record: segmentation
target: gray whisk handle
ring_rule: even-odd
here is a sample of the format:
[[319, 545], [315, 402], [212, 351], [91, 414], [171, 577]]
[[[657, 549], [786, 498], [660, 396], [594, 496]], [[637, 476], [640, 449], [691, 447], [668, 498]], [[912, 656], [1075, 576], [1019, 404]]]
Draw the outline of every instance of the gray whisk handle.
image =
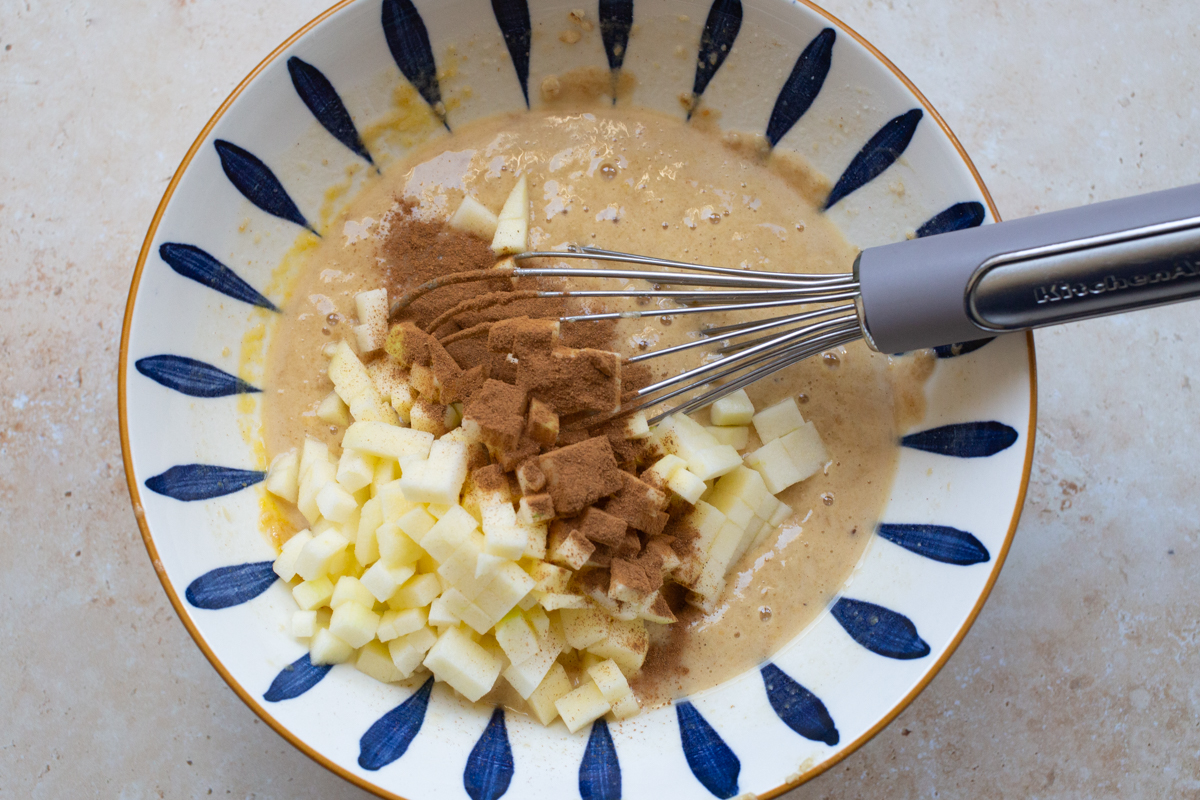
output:
[[869, 342], [880, 352], [892, 353], [977, 339], [985, 336], [1068, 322], [1200, 297], [1200, 188], [1200, 184], [867, 249], [856, 259], [855, 272], [861, 288], [859, 315]]

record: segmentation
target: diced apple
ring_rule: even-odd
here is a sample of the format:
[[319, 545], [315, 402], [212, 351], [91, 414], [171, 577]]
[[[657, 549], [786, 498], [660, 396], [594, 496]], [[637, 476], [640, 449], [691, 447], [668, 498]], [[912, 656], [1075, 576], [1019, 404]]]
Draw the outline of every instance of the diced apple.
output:
[[355, 665], [358, 670], [383, 683], [389, 683], [399, 681], [405, 677], [395, 665], [387, 647], [379, 641], [370, 641], [359, 650]]
[[491, 241], [496, 232], [498, 221], [497, 216], [485, 206], [470, 196], [464, 196], [463, 200], [449, 221], [450, 227], [476, 236], [487, 241]]
[[665, 486], [673, 475], [678, 471], [686, 468], [687, 462], [679, 456], [674, 454], [667, 454], [659, 459], [642, 473], [641, 478], [644, 482], [659, 486]]
[[338, 464], [336, 480], [343, 488], [352, 493], [370, 485], [374, 476], [374, 470], [377, 458], [367, 453], [348, 448], [344, 448]]
[[303, 548], [313, 537], [311, 532], [306, 529], [296, 533], [282, 545], [280, 554], [274, 562], [273, 569], [278, 576], [285, 581], [291, 581], [296, 575], [295, 565], [298, 557]]
[[364, 503], [361, 509], [359, 523], [354, 544], [354, 551], [355, 557], [359, 564], [365, 567], [379, 559], [379, 550], [377, 536], [377, 530], [383, 522], [383, 516], [380, 503], [377, 498], [372, 498]]
[[614, 620], [610, 633], [606, 638], [587, 647], [588, 651], [602, 658], [614, 660], [627, 677], [635, 674], [641, 667], [649, 647], [649, 639], [642, 620], [635, 619], [631, 621]]
[[418, 542], [425, 551], [440, 562], [446, 561], [459, 549], [466, 544], [476, 529], [476, 521], [460, 506], [455, 506], [434, 525], [429, 530]]
[[335, 523], [344, 523], [358, 506], [352, 494], [345, 489], [335, 481], [331, 481], [323, 486], [318, 492], [316, 498], [316, 504], [322, 516]]
[[299, 478], [299, 456], [295, 449], [281, 453], [274, 458], [269, 466], [265, 486], [268, 491], [283, 499], [293, 503], [297, 502]]
[[492, 240], [492, 249], [499, 256], [521, 253], [528, 249], [528, 233], [529, 201], [526, 175], [522, 174], [511, 191], [499, 215], [496, 230]]
[[385, 564], [389, 567], [396, 568], [414, 564], [424, 555], [424, 551], [404, 532], [396, 522], [384, 522], [377, 530], [376, 534], [377, 546], [379, 550], [379, 563]]
[[733, 557], [741, 542], [745, 532], [741, 527], [730, 521], [726, 521], [713, 544], [700, 576], [692, 588], [695, 593], [709, 600], [715, 600], [725, 585], [724, 577], [732, 563]]
[[634, 693], [630, 692], [612, 704], [611, 712], [617, 720], [622, 720], [627, 719], [636, 715], [640, 712], [641, 708]]
[[396, 461], [390, 458], [377, 457], [371, 484], [371, 489], [372, 497], [376, 497], [379, 493], [382, 487], [394, 481], [398, 474], [398, 465]]
[[732, 446], [736, 450], [743, 450], [749, 445], [749, 426], [722, 427], [718, 426], [706, 426], [706, 430], [721, 444]]
[[356, 293], [355, 301], [359, 325], [355, 326], [355, 332], [359, 349], [362, 353], [369, 353], [383, 348], [386, 339], [388, 327], [388, 302], [386, 288]]
[[583, 595], [568, 593], [543, 593], [539, 599], [539, 603], [546, 611], [565, 610], [576, 610], [588, 608], [587, 598]]
[[520, 559], [530, 541], [528, 531], [518, 523], [517, 516], [511, 504], [507, 502], [500, 502], [481, 505], [482, 527], [486, 543], [485, 548], [487, 553], [513, 560]]
[[703, 427], [686, 415], [675, 413], [661, 422], [655, 433], [665, 451], [678, 455], [686, 461], [690, 470], [703, 481], [718, 477], [735, 468], [742, 461], [734, 448], [721, 444]]
[[688, 469], [678, 469], [667, 482], [667, 487], [684, 500], [690, 504], [695, 504], [707, 489], [707, 485]]
[[426, 461], [416, 463], [402, 470], [400, 482], [405, 497], [414, 502], [436, 503], [450, 505], [457, 505], [462, 486], [467, 474], [468, 462], [468, 450], [466, 445], [458, 442], [440, 440], [433, 442]]
[[317, 610], [299, 610], [293, 613], [290, 624], [290, 631], [292, 635], [297, 638], [307, 638], [311, 637], [315, 634], [318, 627], [317, 622]]
[[573, 733], [607, 713], [611, 707], [594, 682], [589, 680], [556, 701], [554, 705], [570, 732]]
[[792, 515], [793, 511], [791, 507], [781, 502], [780, 502], [768, 520], [768, 525], [773, 528], [777, 528], [781, 525]]
[[389, 606], [393, 608], [420, 608], [429, 606], [442, 591], [440, 582], [435, 574], [431, 573], [418, 574], [398, 589], [389, 602]]
[[349, 407], [351, 415], [358, 421], [375, 421], [395, 425], [399, 422], [396, 413], [392, 407], [383, 401], [375, 387], [365, 367], [346, 342], [342, 341], [337, 345], [328, 367], [328, 374], [337, 393]]
[[327, 604], [331, 598], [334, 588], [328, 577], [322, 577], [312, 580], [306, 580], [294, 587], [292, 593], [297, 604], [301, 610], [314, 610]]
[[317, 418], [328, 424], [343, 427], [349, 426], [353, 421], [349, 408], [336, 392], [330, 392], [318, 405], [316, 412]]
[[353, 424], [347, 429], [342, 442], [342, 447], [356, 449], [376, 456], [398, 461], [410, 457], [427, 458], [433, 443], [433, 436], [427, 433], [382, 422], [368, 421], [360, 421]]
[[510, 560], [484, 552], [477, 556], [475, 571], [475, 578], [481, 580], [497, 571], [501, 565]]
[[528, 567], [527, 572], [535, 582], [534, 590], [545, 593], [551, 592], [556, 593], [565, 593], [573, 573], [567, 569], [538, 560]]
[[545, 634], [538, 637], [539, 649], [537, 654], [517, 664], [510, 664], [504, 671], [504, 676], [523, 699], [528, 699], [546, 676], [562, 651], [565, 643], [561, 636], [551, 626]]
[[321, 515], [316, 499], [319, 490], [336, 479], [336, 467], [328, 461], [316, 461], [306, 471], [302, 466], [297, 495], [297, 507], [309, 523], [315, 525]]
[[513, 562], [506, 562], [494, 575], [484, 591], [473, 601], [492, 618], [493, 624], [498, 621], [514, 607], [526, 595], [534, 588], [534, 581]]
[[624, 429], [624, 438], [631, 440], [640, 440], [649, 438], [651, 434], [645, 412], [640, 411], [626, 418]]
[[509, 660], [510, 664], [518, 664], [537, 654], [539, 647], [536, 633], [530, 623], [523, 614], [513, 609], [495, 625], [495, 638]]
[[405, 678], [411, 676], [420, 666], [426, 654], [437, 640], [437, 635], [432, 628], [426, 626], [412, 633], [399, 637], [388, 642], [388, 650], [395, 666]]
[[363, 574], [360, 584], [367, 590], [374, 599], [384, 603], [393, 596], [400, 586], [413, 576], [415, 570], [412, 565], [390, 566], [388, 562], [381, 560], [374, 564]]
[[380, 641], [386, 642], [424, 628], [428, 621], [428, 611], [423, 608], [411, 608], [399, 610], [389, 610], [383, 613], [376, 634]]
[[492, 688], [501, 671], [501, 662], [471, 638], [462, 628], [452, 627], [441, 634], [423, 661], [424, 665], [431, 670], [437, 679], [445, 682], [472, 702], [477, 701]]
[[714, 492], [708, 501], [712, 506], [725, 515], [727, 519], [737, 525], [740, 530], [745, 531], [756, 516], [753, 509], [739, 497], [731, 493], [723, 492]]
[[353, 601], [347, 601], [335, 608], [331, 617], [329, 630], [338, 638], [355, 648], [361, 647], [375, 637], [380, 618], [371, 608]]
[[801, 427], [804, 421], [794, 398], [790, 397], [753, 415], [752, 422], [759, 437], [765, 445]]
[[804, 479], [804, 475], [800, 472], [780, 439], [774, 439], [745, 457], [745, 464], [761, 474], [768, 491], [775, 494]]
[[438, 522], [425, 508], [416, 507], [399, 518], [396, 522], [400, 530], [415, 542], [419, 543], [424, 537]]
[[631, 692], [628, 682], [615, 661], [609, 659], [588, 668], [587, 672], [603, 696], [610, 704], [615, 703], [622, 697]]
[[369, 608], [373, 606], [375, 599], [371, 592], [358, 578], [346, 574], [336, 579], [334, 591], [329, 603], [330, 607], [335, 609], [347, 602], [352, 601]]
[[565, 609], [560, 612], [566, 640], [571, 647], [582, 650], [602, 640], [609, 635], [612, 624], [612, 619], [609, 614], [595, 607], [591, 607], [583, 609]]
[[714, 425], [719, 426], [744, 426], [750, 424], [755, 412], [753, 404], [744, 389], [740, 389], [715, 401], [710, 408], [710, 416]]
[[829, 460], [829, 455], [818, 432], [812, 422], [808, 421], [798, 428], [781, 437], [781, 442], [791, 458], [797, 470], [802, 476], [801, 481], [820, 471]]
[[343, 641], [326, 628], [318, 628], [310, 644], [310, 661], [315, 666], [336, 664], [348, 661], [354, 654], [354, 648], [349, 644]]
[[572, 691], [572, 685], [569, 677], [564, 667], [556, 661], [542, 681], [526, 700], [530, 710], [542, 725], [549, 726], [558, 716], [558, 711], [555, 705], [556, 701]]
[[297, 573], [306, 580], [312, 580], [328, 574], [330, 564], [333, 558], [347, 548], [350, 542], [336, 529], [330, 529], [316, 536], [304, 544], [296, 560], [295, 567]]

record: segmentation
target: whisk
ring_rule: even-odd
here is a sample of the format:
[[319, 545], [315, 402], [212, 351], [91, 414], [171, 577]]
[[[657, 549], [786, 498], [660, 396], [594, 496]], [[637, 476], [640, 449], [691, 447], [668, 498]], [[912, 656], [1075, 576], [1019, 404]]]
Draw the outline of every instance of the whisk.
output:
[[[857, 256], [851, 272], [817, 275], [723, 268], [588, 247], [522, 253], [513, 257], [518, 264], [541, 259], [581, 259], [632, 264], [653, 269], [553, 266], [508, 268], [513, 277], [560, 277], [645, 280], [651, 287], [526, 292], [540, 298], [644, 298], [673, 300], [676, 306], [565, 316], [563, 322], [774, 309], [790, 310], [779, 316], [720, 325], [702, 325], [700, 339], [627, 358], [631, 364], [696, 348], [712, 348], [713, 356], [705, 363], [642, 388], [619, 411], [623, 415], [697, 393], [651, 418], [651, 424], [674, 412], [690, 413], [794, 363], [861, 338], [876, 352], [895, 353], [945, 345], [1200, 297], [1200, 184], [1196, 185], [866, 249]], [[429, 283], [397, 301], [391, 314], [438, 285], [496, 277], [498, 270], [485, 270]]]

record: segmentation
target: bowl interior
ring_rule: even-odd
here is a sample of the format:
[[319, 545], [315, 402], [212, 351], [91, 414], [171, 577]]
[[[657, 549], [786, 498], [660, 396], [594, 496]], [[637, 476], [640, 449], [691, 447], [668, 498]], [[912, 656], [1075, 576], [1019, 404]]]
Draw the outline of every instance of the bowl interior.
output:
[[[283, 45], [227, 101], [188, 153], [151, 226], [130, 294], [121, 357], [121, 423], [130, 489], [147, 545], [172, 602], [205, 654], [253, 709], [300, 748], [347, 778], [382, 794], [414, 798], [450, 796], [515, 797], [623, 796], [728, 797], [748, 791], [767, 796], [827, 768], [885, 724], [931, 679], [973, 620], [1002, 563], [1023, 499], [1032, 448], [1034, 401], [1032, 338], [1020, 335], [940, 350], [923, 422], [905, 437], [896, 480], [879, 529], [836, 604], [761, 667], [699, 695], [584, 736], [468, 704], [432, 684], [385, 686], [349, 667], [314, 668], [283, 626], [293, 601], [269, 568], [276, 552], [257, 530], [264, 456], [256, 425], [263, 350], [286, 290], [285, 259], [294, 258], [301, 224], [319, 230], [370, 171], [335, 107], [340, 103], [373, 159], [384, 165], [418, 142], [479, 117], [526, 108], [522, 77], [534, 108], [546, 77], [587, 66], [607, 70], [616, 63], [637, 81], [626, 102], [684, 117], [680, 99], [697, 87], [697, 65], [718, 63], [699, 99], [725, 130], [765, 133], [774, 147], [803, 155], [845, 193], [827, 212], [858, 248], [980, 224], [994, 218], [984, 187], [939, 117], [895, 70], [848, 29], [814, 7], [781, 0], [638, 3], [602, 0], [574, 44], [558, 38], [575, 6], [530, 0], [359, 1], [340, 4]], [[399, 116], [397, 103], [416, 104], [414, 114]], [[427, 101], [440, 99], [446, 126]]]

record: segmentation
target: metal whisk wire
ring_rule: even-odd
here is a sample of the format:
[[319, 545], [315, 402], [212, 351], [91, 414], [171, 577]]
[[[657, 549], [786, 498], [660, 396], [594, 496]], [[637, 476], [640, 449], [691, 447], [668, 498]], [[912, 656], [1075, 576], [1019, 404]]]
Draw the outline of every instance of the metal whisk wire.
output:
[[[622, 406], [621, 415], [643, 410], [720, 381], [726, 381], [651, 418], [652, 424], [674, 413], [690, 413], [779, 370], [831, 348], [862, 338], [862, 333], [855, 304], [825, 305], [859, 298], [859, 286], [854, 274], [806, 275], [721, 268], [574, 245], [563, 251], [534, 251], [513, 256], [518, 263], [538, 258], [579, 259], [639, 264], [660, 269], [640, 270], [557, 267], [538, 268], [516, 267], [513, 276], [622, 279], [650, 281], [652, 289], [586, 290], [538, 293], [539, 297], [660, 298], [689, 304], [677, 307], [574, 315], [559, 318], [564, 322], [723, 312], [817, 304], [825, 307], [782, 316], [700, 328], [703, 338], [626, 359], [632, 364], [720, 342], [716, 359], [638, 390], [634, 401]], [[662, 285], [715, 287], [711, 290], [693, 291], [661, 290]], [[755, 339], [736, 341], [740, 337], [765, 333]]]

